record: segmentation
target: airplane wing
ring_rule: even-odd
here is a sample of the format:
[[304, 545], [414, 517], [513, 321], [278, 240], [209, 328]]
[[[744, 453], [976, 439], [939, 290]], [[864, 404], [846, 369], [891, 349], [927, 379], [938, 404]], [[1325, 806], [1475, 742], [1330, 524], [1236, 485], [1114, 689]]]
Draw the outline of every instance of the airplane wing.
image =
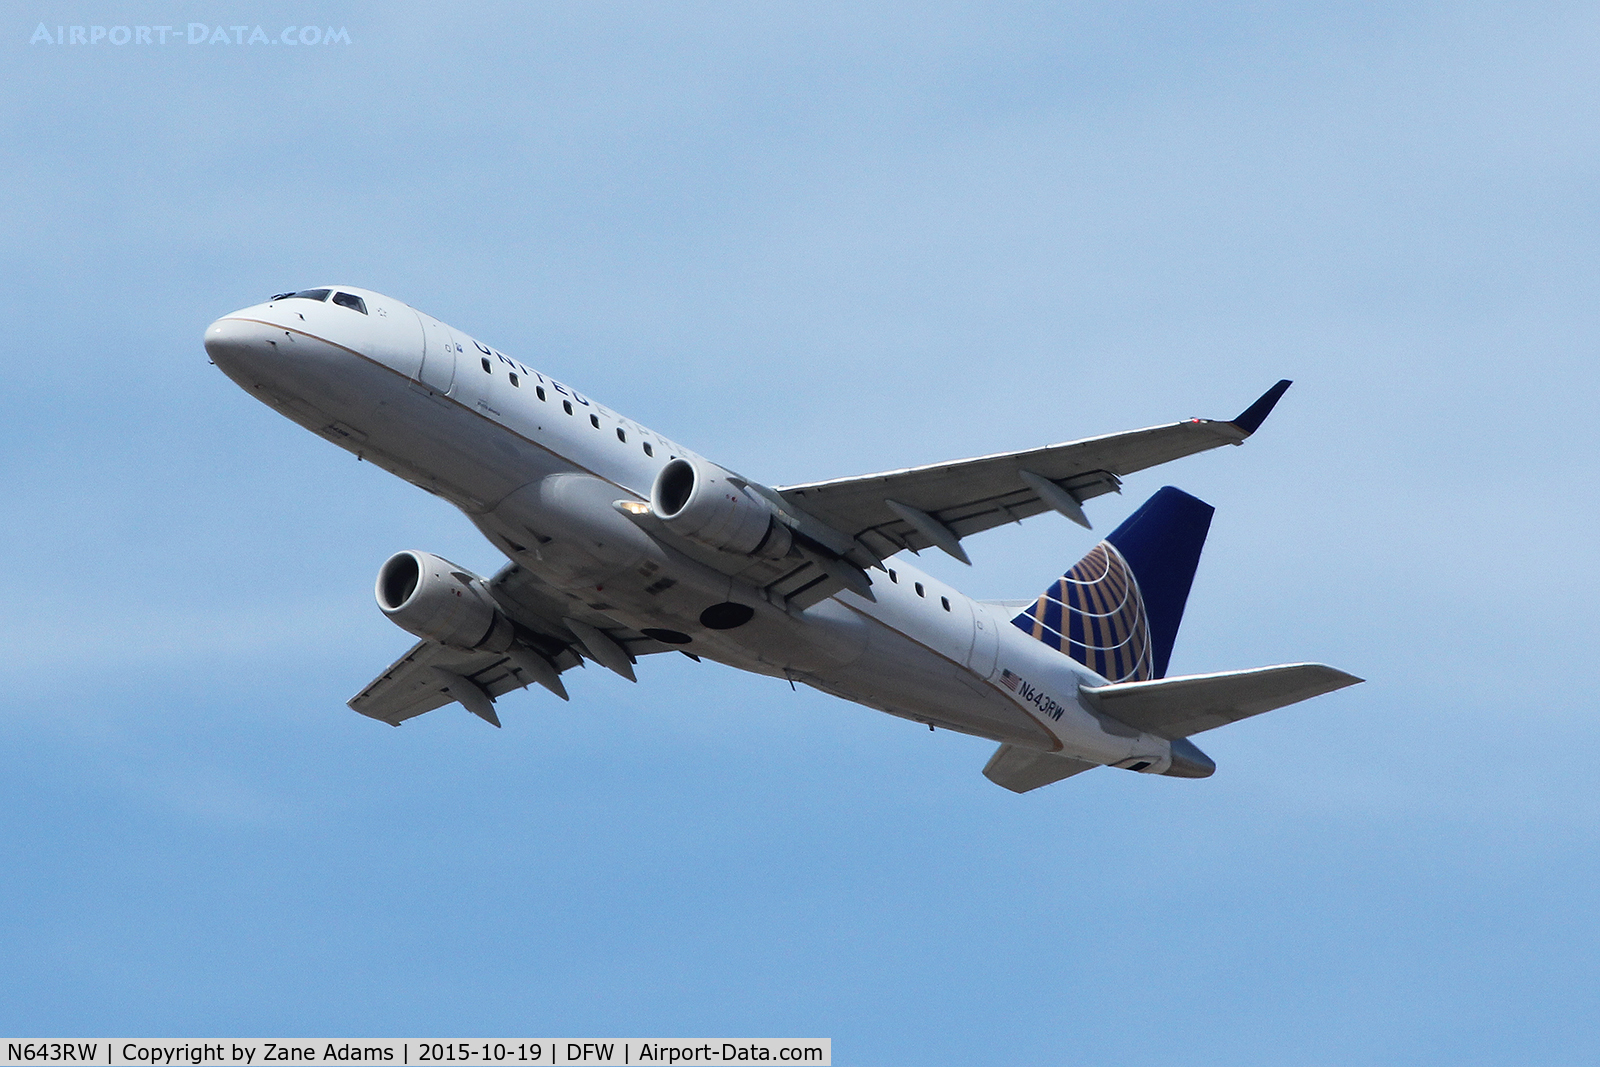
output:
[[426, 640], [419, 642], [358, 694], [348, 701], [349, 707], [364, 715], [397, 726], [406, 720], [460, 699], [460, 693], [451, 691], [463, 679], [484, 693], [491, 707], [494, 698], [532, 683], [536, 679], [518, 670], [507, 655], [459, 650]]
[[[1291, 383], [1283, 379], [1232, 421], [1196, 419], [1033, 449], [867, 475], [776, 488], [781, 498], [840, 534], [847, 535], [876, 562], [902, 550], [937, 546], [966, 563], [959, 538], [1052, 509], [1087, 527], [1081, 502], [1120, 488], [1121, 478], [1140, 470], [1227, 444], [1240, 444], [1258, 428]], [[849, 555], [861, 562], [859, 551]]]
[[499, 653], [456, 649], [423, 639], [347, 703], [352, 709], [366, 716], [395, 725], [454, 701], [498, 727], [499, 723], [493, 702], [497, 696], [539, 682], [566, 699], [559, 675], [581, 664], [585, 650], [581, 638], [574, 642], [573, 622], [615, 643], [630, 662], [640, 656], [676, 648], [624, 627], [595, 610], [581, 610], [577, 613], [524, 568], [509, 563], [487, 583], [496, 602], [517, 625], [520, 642], [543, 658], [544, 664], [526, 659], [526, 652]]
[[1106, 715], [1129, 726], [1171, 739], [1185, 737], [1359, 683], [1364, 680], [1324, 664], [1304, 663], [1209, 674], [1169, 677], [1155, 680], [1083, 687], [1081, 691]]

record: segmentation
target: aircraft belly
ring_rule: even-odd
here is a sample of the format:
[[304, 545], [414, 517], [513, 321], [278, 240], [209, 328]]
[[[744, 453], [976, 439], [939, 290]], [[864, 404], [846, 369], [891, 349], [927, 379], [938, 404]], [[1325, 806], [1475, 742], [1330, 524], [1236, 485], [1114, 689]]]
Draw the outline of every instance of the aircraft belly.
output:
[[601, 478], [571, 470], [557, 470], [519, 486], [498, 502], [491, 512], [473, 518], [496, 545], [559, 588], [590, 588], [625, 574], [661, 552], [646, 534], [615, 511], [611, 504], [620, 494], [615, 486]]
[[986, 738], [1050, 749], [1057, 747], [1056, 739], [1032, 717], [961, 665], [881, 623], [862, 616], [868, 635], [867, 652], [850, 664], [798, 677], [815, 688], [898, 716]]
[[[757, 589], [653, 539], [611, 506], [622, 491], [604, 478], [565, 469], [519, 487], [489, 512], [469, 516], [497, 547], [566, 600], [636, 630], [658, 629], [680, 633], [684, 650], [731, 665], [775, 675], [838, 666], [859, 657], [867, 646], [862, 618], [834, 601], [825, 601], [802, 612], [771, 603]], [[706, 609], [732, 601], [751, 608], [749, 620], [732, 628], [716, 629], [701, 621]]]
[[853, 662], [866, 652], [867, 642], [861, 619], [848, 613], [832, 617], [802, 620], [778, 608], [757, 612], [756, 618], [735, 631], [709, 631], [699, 628], [687, 649], [720, 663], [748, 671], [799, 681], [811, 674], [836, 670]]

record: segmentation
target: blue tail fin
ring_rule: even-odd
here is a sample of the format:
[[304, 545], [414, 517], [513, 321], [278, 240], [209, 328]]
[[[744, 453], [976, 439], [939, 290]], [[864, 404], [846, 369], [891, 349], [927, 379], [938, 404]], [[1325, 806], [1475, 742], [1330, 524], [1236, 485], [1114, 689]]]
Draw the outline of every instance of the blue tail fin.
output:
[[1154, 495], [1027, 609], [1011, 620], [1021, 630], [1068, 655], [1114, 683], [1164, 677], [1214, 509], [1198, 499], [1172, 487], [1164, 487]]

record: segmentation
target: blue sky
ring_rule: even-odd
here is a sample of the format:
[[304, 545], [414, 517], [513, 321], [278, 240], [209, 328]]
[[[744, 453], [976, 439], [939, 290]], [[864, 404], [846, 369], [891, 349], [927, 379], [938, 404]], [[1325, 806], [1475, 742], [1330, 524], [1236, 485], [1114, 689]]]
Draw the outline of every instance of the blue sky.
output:
[[[3, 55], [6, 413], [0, 432], [8, 574], [0, 653], [0, 1033], [19, 1036], [830, 1036], [838, 1063], [1584, 1063], [1600, 1055], [1596, 751], [1596, 269], [1600, 13], [1583, 4], [549, 5], [45, 3], [11, 10]], [[992, 746], [676, 656], [645, 661], [636, 687], [594, 669], [570, 680], [570, 705], [536, 692], [502, 700], [503, 732], [449, 709], [388, 731], [342, 704], [409, 643], [371, 604], [371, 577], [390, 551], [420, 547], [490, 572], [495, 552], [443, 504], [299, 430], [207, 367], [199, 336], [208, 320], [277, 291], [333, 280], [365, 285], [409, 301], [756, 479], [782, 484], [1039, 444], [1197, 415], [1230, 417], [1280, 376], [1297, 383], [1254, 441], [1141, 475], [1089, 510], [1105, 531], [1163, 483], [1181, 485], [1219, 508], [1171, 668], [1175, 673], [1322, 659], [1370, 679], [1364, 686], [1204, 736], [1220, 772], [1203, 783], [1099, 771], [1017, 798], [978, 774]], [[928, 564], [979, 597], [1030, 597], [1092, 545], [1092, 535], [1045, 516], [971, 541], [974, 566]], [[349, 46], [28, 44], [36, 25], [346, 26]]]

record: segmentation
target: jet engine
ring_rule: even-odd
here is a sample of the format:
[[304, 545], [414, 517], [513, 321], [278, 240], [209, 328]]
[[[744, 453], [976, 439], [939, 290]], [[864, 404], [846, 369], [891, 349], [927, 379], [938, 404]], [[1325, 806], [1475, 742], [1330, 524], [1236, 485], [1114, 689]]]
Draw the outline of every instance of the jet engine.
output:
[[650, 505], [653, 515], [673, 532], [708, 547], [725, 552], [776, 559], [788, 554], [793, 538], [771, 503], [748, 487], [748, 483], [725, 469], [701, 460], [678, 458], [664, 466], [653, 482]]
[[402, 551], [390, 557], [381, 567], [374, 587], [378, 606], [391, 621], [416, 636], [458, 648], [502, 652], [510, 648], [515, 640], [515, 627], [497, 608], [481, 577], [435, 555], [417, 551]]

